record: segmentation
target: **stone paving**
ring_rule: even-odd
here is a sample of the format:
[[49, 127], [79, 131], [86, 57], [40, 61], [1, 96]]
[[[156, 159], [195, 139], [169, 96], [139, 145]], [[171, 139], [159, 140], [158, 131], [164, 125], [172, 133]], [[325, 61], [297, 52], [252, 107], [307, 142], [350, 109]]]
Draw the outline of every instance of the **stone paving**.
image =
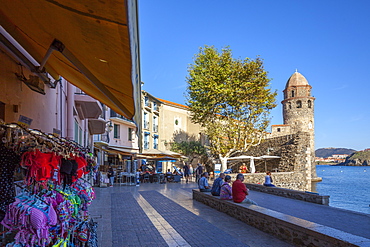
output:
[[268, 246], [280, 247], [293, 245], [287, 243], [254, 228], [223, 213], [217, 211], [192, 199], [192, 189], [196, 188], [196, 183], [182, 183], [153, 184], [149, 183], [138, 186], [119, 186], [104, 188], [95, 188], [97, 197], [90, 208], [90, 213], [98, 225], [99, 247], [148, 246], [249, 246], [253, 247]]
[[251, 191], [250, 198], [258, 203], [259, 206], [266, 208], [286, 214], [322, 225], [331, 227], [355, 235], [370, 239], [370, 214], [368, 214], [342, 209], [318, 204], [282, 197], [261, 192]]

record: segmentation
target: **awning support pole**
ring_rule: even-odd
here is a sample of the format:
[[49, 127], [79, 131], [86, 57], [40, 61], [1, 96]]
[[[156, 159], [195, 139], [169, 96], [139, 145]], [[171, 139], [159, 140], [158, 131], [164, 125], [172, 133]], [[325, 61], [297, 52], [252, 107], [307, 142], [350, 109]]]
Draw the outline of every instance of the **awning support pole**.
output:
[[[30, 70], [41, 79], [44, 83], [48, 85], [52, 88], [55, 88], [59, 80], [54, 80], [56, 81], [52, 82], [45, 71], [42, 71], [47, 59], [45, 56], [44, 61], [43, 59], [44, 64], [40, 70], [40, 66], [35, 66], [38, 64], [36, 60], [31, 57], [18, 43], [14, 44], [15, 40], [7, 33], [5, 29], [0, 26], [0, 46], [1, 46], [7, 51], [15, 58], [20, 61], [22, 65]], [[47, 55], [50, 51], [50, 53], [47, 57], [49, 57], [52, 51], [50, 47], [47, 53]], [[24, 52], [27, 53], [27, 56], [23, 53]], [[20, 49], [24, 50], [22, 52]]]
[[53, 46], [55, 50], [57, 50], [63, 54], [70, 62], [76, 66], [81, 73], [85, 75], [87, 79], [97, 87], [111, 102], [113, 104], [124, 112], [129, 112], [127, 108], [107, 89], [105, 85], [100, 82], [100, 80], [93, 75], [90, 70], [85, 67], [64, 45], [63, 43], [58, 40], [55, 39], [53, 42], [52, 46]]

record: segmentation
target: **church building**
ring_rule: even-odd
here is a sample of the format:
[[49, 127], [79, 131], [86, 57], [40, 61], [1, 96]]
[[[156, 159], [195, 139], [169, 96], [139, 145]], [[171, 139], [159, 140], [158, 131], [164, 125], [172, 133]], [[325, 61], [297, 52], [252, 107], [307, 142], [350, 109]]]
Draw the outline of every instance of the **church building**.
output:
[[284, 94], [284, 100], [281, 102], [283, 106], [283, 120], [284, 124], [271, 126], [271, 137], [283, 136], [303, 132], [309, 133], [310, 139], [309, 151], [311, 155], [311, 179], [316, 179], [316, 171], [314, 163], [315, 152], [314, 119], [314, 104], [315, 98], [311, 96], [311, 90], [312, 88], [305, 77], [300, 73], [296, 71], [288, 80], [285, 88], [283, 92]]

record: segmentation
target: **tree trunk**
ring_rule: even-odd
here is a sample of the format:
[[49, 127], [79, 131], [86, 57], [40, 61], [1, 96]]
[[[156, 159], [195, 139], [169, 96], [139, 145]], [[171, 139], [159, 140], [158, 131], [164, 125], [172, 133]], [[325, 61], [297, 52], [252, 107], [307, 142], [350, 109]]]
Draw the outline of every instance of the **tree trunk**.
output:
[[227, 168], [227, 158], [229, 157], [222, 157], [220, 154], [219, 156], [221, 163], [221, 173], [223, 173]]

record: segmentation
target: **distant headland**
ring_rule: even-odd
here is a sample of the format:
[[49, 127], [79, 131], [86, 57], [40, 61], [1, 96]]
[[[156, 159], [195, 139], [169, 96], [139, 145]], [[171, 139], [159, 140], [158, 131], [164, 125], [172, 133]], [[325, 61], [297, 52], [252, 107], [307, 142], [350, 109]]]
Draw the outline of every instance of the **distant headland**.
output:
[[370, 166], [370, 149], [360, 150], [362, 151], [357, 151], [352, 149], [342, 148], [334, 148], [321, 148], [316, 150], [315, 153], [316, 158], [315, 159], [316, 164], [325, 164], [343, 166]]

